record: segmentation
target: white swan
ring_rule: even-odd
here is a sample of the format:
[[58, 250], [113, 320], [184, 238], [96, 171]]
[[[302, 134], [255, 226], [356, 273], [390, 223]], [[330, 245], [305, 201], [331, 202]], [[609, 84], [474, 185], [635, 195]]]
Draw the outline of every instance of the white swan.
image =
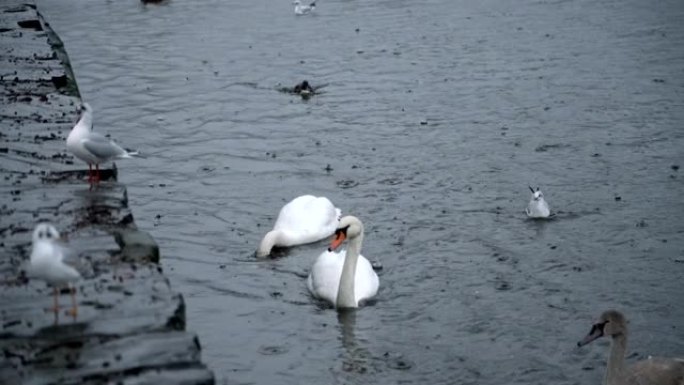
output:
[[[312, 295], [325, 300], [338, 308], [356, 308], [362, 300], [373, 297], [377, 292], [379, 285], [379, 280], [369, 261], [359, 253], [363, 240], [363, 224], [359, 219], [353, 216], [344, 216], [335, 231], [335, 236], [328, 251], [322, 253], [316, 260], [308, 277], [307, 286]], [[348, 250], [337, 253], [332, 252], [343, 243], [348, 238]]]
[[292, 200], [281, 209], [273, 229], [265, 235], [256, 252], [257, 257], [264, 257], [269, 255], [274, 246], [287, 247], [315, 242], [332, 235], [338, 225], [341, 212], [326, 197], [317, 197], [310, 195], [303, 195]]
[[532, 196], [528, 204], [526, 211], [527, 217], [536, 218], [548, 218], [550, 215], [550, 211], [548, 203], [545, 200], [542, 192], [538, 186], [536, 192], [530, 185], [529, 187], [530, 191], [532, 192]]
[[684, 385], [684, 358], [650, 358], [642, 360], [624, 369], [624, 359], [627, 341], [627, 323], [625, 318], [619, 311], [609, 310], [602, 314], [598, 323], [594, 324], [588, 335], [576, 345], [582, 346], [605, 335], [612, 337], [611, 347], [604, 381], [604, 385]]

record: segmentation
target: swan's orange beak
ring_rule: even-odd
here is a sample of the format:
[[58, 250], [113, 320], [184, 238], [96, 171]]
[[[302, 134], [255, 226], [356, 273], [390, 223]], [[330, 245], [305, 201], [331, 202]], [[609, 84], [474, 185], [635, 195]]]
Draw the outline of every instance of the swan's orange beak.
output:
[[337, 249], [344, 241], [346, 238], [346, 234], [342, 231], [338, 231], [340, 232], [336, 232], [335, 237], [332, 241], [328, 250], [333, 251]]

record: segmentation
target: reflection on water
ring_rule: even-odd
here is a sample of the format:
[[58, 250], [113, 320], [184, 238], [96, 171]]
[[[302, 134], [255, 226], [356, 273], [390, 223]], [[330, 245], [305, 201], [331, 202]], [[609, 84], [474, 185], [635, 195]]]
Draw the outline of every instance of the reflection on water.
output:
[[66, 323], [57, 324], [57, 316], [55, 316], [55, 325], [47, 326], [37, 331], [36, 334], [37, 339], [58, 340], [62, 340], [67, 339], [71, 336], [81, 336], [87, 328], [87, 323], [77, 323], [73, 317], [68, 317]]
[[367, 350], [360, 346], [355, 339], [354, 331], [356, 320], [356, 309], [339, 309], [337, 316], [341, 333], [341, 339], [345, 354], [343, 355], [342, 364], [342, 370], [346, 372], [353, 372], [362, 373], [368, 370], [367, 365], [367, 358], [369, 354]]
[[[592, 349], [577, 351], [573, 345], [593, 316], [606, 308], [620, 308], [631, 321], [635, 351], [671, 355], [684, 351], [682, 296], [682, 222], [681, 177], [684, 113], [681, 102], [684, 32], [684, 8], [675, 0], [645, 8], [640, 1], [480, 2], [333, 1], [321, 3], [313, 17], [295, 18], [290, 3], [169, 0], [163, 7], [141, 6], [135, 2], [42, 2], [38, 5], [66, 44], [83, 97], [95, 108], [95, 129], [150, 156], [120, 164], [119, 179], [127, 186], [137, 226], [152, 233], [161, 247], [163, 266], [175, 288], [186, 295], [189, 328], [200, 334], [204, 358], [222, 383], [372, 383], [583, 384], [601, 381], [600, 353]], [[324, 243], [296, 247], [275, 260], [255, 261], [252, 253], [284, 203], [303, 193], [325, 196], [366, 223], [365, 257], [382, 263], [382, 285], [375, 302], [348, 314], [319, 309], [306, 290], [305, 277]], [[529, 199], [528, 185], [541, 185], [558, 217], [546, 222], [528, 221], [523, 211]], [[326, 88], [306, 101], [277, 90], [304, 80]], [[84, 207], [103, 205], [96, 192], [83, 195]], [[100, 214], [84, 210], [90, 221]]]
[[112, 223], [111, 215], [118, 217], [118, 212], [120, 208], [126, 208], [128, 205], [128, 197], [126, 192], [124, 187], [116, 184], [102, 183], [94, 188], [84, 185], [83, 189], [74, 190], [75, 199], [73, 203], [75, 207], [74, 208], [77, 213], [76, 218], [76, 227], [82, 226], [86, 227], [90, 224], [107, 224]]

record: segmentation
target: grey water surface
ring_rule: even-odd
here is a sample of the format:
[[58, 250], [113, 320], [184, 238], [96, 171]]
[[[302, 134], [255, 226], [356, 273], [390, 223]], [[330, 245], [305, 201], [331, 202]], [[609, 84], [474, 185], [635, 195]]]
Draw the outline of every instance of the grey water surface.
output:
[[[95, 108], [95, 129], [149, 156], [117, 163], [138, 224], [160, 242], [164, 270], [187, 301], [188, 328], [200, 334], [204, 360], [216, 373], [219, 384], [594, 384], [602, 380], [608, 341], [578, 349], [575, 345], [605, 308], [620, 308], [630, 320], [630, 360], [655, 355], [684, 355], [684, 198], [684, 74], [684, 3], [678, 0], [463, 1], [459, 0], [321, 0], [313, 16], [296, 17], [290, 1], [173, 0], [146, 6], [137, 1], [39, 1], [38, 6], [65, 43], [83, 97]], [[284, 203], [303, 193], [328, 196], [343, 212], [361, 217], [367, 230], [362, 254], [383, 266], [377, 299], [354, 313], [339, 313], [311, 299], [305, 287], [305, 275], [326, 242], [295, 248], [275, 259], [257, 260], [252, 254]], [[526, 219], [524, 212], [529, 197], [528, 184], [541, 187], [557, 217], [545, 223]], [[305, 79], [324, 88], [308, 101], [277, 90]]]

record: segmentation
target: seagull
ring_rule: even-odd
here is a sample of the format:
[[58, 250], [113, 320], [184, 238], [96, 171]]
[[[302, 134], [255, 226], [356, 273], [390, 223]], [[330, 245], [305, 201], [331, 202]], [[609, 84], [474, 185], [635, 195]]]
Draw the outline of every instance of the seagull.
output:
[[[88, 181], [97, 183], [100, 179], [99, 164], [107, 162], [111, 160], [125, 158], [130, 158], [134, 156], [141, 156], [136, 152], [129, 152], [101, 134], [92, 131], [93, 126], [92, 117], [93, 110], [88, 103], [83, 103], [83, 111], [81, 117], [68, 136], [66, 142], [67, 150], [79, 159], [89, 164], [89, 177]], [[93, 172], [92, 165], [95, 165], [95, 175]]]
[[296, 15], [304, 15], [310, 13], [314, 10], [316, 5], [316, 1], [311, 2], [309, 5], [302, 5], [300, 1], [301, 0], [294, 0], [293, 5], [294, 3], [295, 7], [294, 11]]
[[543, 195], [539, 187], [537, 187], [536, 192], [530, 185], [529, 187], [530, 191], [532, 192], [532, 196], [526, 210], [526, 214], [531, 218], [548, 218], [550, 215], [550, 211], [549, 207], [547, 203], [544, 199]]
[[[42, 223], [37, 225], [33, 233], [32, 240], [32, 250], [30, 258], [28, 270], [29, 276], [40, 279], [53, 286], [54, 298], [54, 306], [53, 310], [57, 316], [59, 310], [58, 297], [59, 287], [67, 286], [71, 283], [80, 279], [81, 275], [76, 269], [65, 262], [65, 258], [69, 250], [61, 244], [60, 232], [52, 225], [47, 223]], [[72, 301], [72, 308], [69, 314], [75, 317], [77, 313], [77, 307], [74, 290], [70, 290]]]

